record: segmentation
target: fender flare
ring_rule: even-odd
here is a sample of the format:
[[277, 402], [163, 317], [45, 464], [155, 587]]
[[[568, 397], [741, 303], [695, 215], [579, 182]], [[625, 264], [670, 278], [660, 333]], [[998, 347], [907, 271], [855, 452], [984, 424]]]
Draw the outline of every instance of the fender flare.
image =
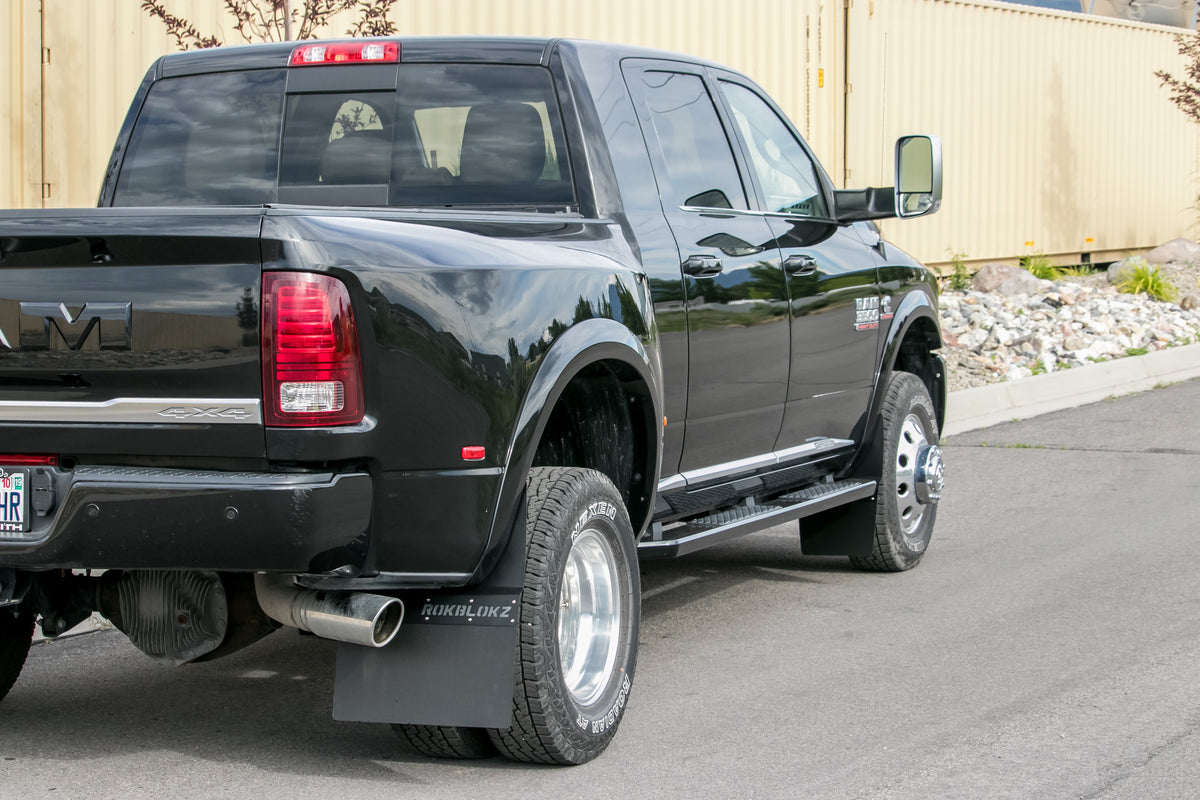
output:
[[487, 575], [504, 547], [525, 488], [527, 474], [550, 415], [566, 386], [585, 368], [600, 361], [618, 361], [635, 371], [646, 390], [645, 397], [649, 411], [644, 422], [653, 426], [653, 432], [648, 438], [647, 461], [642, 470], [648, 499], [645, 513], [633, 521], [635, 531], [639, 531], [648, 523], [653, 507], [652, 491], [657, 484], [661, 455], [662, 408], [661, 371], [657, 350], [647, 348], [647, 344], [621, 323], [605, 318], [593, 318], [575, 324], [556, 339], [542, 360], [523, 399], [505, 460], [505, 468], [487, 545], [471, 580], [475, 582]]
[[[872, 465], [874, 446], [878, 433], [878, 421], [888, 380], [899, 356], [901, 344], [917, 320], [928, 319], [932, 324], [939, 337], [933, 350], [942, 345], [936, 302], [927, 292], [918, 289], [908, 292], [897, 306], [883, 346], [878, 373], [867, 416], [863, 442], [850, 470], [851, 474], [876, 476], [877, 467]], [[939, 378], [935, 401], [938, 412], [939, 431], [944, 421], [946, 398], [945, 368], [939, 355], [931, 354], [937, 363]]]

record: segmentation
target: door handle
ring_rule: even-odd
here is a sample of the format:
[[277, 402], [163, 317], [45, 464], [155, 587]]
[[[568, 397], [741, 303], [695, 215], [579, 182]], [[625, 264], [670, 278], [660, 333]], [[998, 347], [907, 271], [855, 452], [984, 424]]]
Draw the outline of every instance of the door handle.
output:
[[683, 262], [682, 268], [685, 273], [696, 278], [709, 278], [714, 277], [723, 271], [723, 264], [716, 255], [691, 255]]
[[816, 272], [817, 266], [817, 262], [814, 257], [807, 255], [790, 255], [783, 261], [783, 267], [788, 274], [796, 276], [807, 276]]

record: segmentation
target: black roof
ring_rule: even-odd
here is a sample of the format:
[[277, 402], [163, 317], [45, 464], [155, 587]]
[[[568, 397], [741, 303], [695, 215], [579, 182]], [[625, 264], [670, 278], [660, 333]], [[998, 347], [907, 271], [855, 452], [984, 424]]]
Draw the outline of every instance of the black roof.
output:
[[[705, 63], [701, 60], [663, 51], [627, 45], [583, 40], [567, 40], [545, 37], [447, 36], [415, 37], [393, 36], [381, 37], [375, 40], [400, 42], [402, 63], [436, 62], [536, 64], [545, 64], [556, 43], [566, 42], [575, 47], [592, 50], [602, 49], [616, 57], [666, 58]], [[190, 74], [287, 66], [292, 51], [298, 46], [317, 43], [317, 39], [192, 50], [165, 56], [158, 63], [157, 77], [170, 77]], [[371, 40], [340, 38], [320, 41], [330, 42]]]

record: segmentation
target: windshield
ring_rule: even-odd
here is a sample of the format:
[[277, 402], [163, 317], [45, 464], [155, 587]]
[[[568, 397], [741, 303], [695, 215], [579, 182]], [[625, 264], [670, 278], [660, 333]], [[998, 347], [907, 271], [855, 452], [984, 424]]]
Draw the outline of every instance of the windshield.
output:
[[154, 84], [134, 128], [115, 190], [114, 205], [257, 205], [276, 202], [344, 206], [563, 206], [575, 203], [558, 105], [549, 70], [534, 66], [418, 64], [399, 67], [397, 91], [333, 91], [285, 94], [286, 70], [247, 71], [165, 79]]

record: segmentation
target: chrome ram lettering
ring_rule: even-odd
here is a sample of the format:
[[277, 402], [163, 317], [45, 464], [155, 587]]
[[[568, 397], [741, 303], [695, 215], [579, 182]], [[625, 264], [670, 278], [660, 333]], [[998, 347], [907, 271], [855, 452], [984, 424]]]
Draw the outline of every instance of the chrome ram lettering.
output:
[[[40, 318], [41, 326], [22, 325], [16, 338], [17, 346], [0, 330], [0, 346], [9, 349], [34, 350], [51, 350], [59, 341], [70, 351], [81, 350], [95, 331], [98, 339], [97, 347], [102, 350], [132, 350], [132, 302], [100, 302], [86, 303], [76, 312], [72, 312], [63, 302], [20, 302], [20, 309], [23, 316]], [[102, 321], [121, 323], [102, 325]]]

